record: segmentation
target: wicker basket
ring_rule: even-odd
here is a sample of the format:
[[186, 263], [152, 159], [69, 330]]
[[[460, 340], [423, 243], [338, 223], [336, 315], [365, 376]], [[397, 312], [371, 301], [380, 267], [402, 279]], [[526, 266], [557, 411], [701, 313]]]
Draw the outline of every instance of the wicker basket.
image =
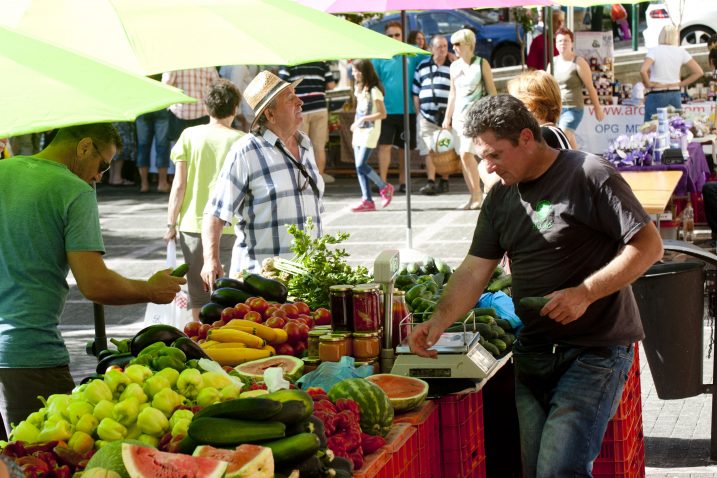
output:
[[[462, 172], [462, 167], [459, 155], [455, 151], [453, 148], [444, 152], [438, 152], [438, 142], [441, 134], [436, 134], [436, 142], [433, 147], [431, 154], [436, 171], [436, 174], [443, 176]], [[446, 129], [443, 128], [442, 131]]]

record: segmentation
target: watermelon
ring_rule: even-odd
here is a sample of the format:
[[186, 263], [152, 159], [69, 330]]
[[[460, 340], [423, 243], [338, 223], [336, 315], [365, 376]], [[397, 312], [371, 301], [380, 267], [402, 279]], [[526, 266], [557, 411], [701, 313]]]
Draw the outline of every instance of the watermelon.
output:
[[386, 436], [391, 427], [394, 414], [393, 408], [388, 397], [380, 387], [362, 378], [349, 378], [336, 383], [329, 391], [328, 396], [334, 402], [341, 398], [347, 398], [356, 401], [360, 408], [361, 412], [360, 424], [363, 432], [372, 435]]
[[129, 478], [129, 476], [123, 462], [122, 451], [122, 443], [128, 443], [140, 446], [148, 446], [145, 444], [135, 440], [118, 441], [110, 442], [101, 447], [90, 459], [86, 465], [85, 470], [98, 469], [114, 472], [121, 478]]
[[225, 473], [225, 478], [272, 478], [274, 475], [274, 462], [271, 449], [266, 447], [248, 444], [239, 445], [235, 450], [218, 449], [208, 445], [197, 446], [192, 456], [198, 456], [212, 458], [229, 463]]
[[274, 367], [281, 367], [283, 370], [283, 378], [289, 381], [294, 382], [300, 378], [303, 373], [304, 363], [302, 359], [287, 355], [279, 355], [267, 358], [255, 360], [243, 364], [237, 365], [234, 369], [237, 375], [246, 383], [250, 384], [256, 382], [260, 382], [264, 380], [264, 371], [269, 368]]
[[122, 456], [124, 465], [130, 478], [182, 478], [186, 477], [203, 478], [221, 478], [229, 465], [225, 462], [206, 457], [196, 457], [174, 453], [162, 452], [156, 449], [123, 443], [122, 448]]
[[408, 377], [391, 374], [375, 374], [365, 379], [380, 387], [388, 397], [390, 402], [393, 407], [395, 412], [401, 412], [411, 410], [421, 405], [427, 397], [429, 387], [428, 383], [418, 378]]

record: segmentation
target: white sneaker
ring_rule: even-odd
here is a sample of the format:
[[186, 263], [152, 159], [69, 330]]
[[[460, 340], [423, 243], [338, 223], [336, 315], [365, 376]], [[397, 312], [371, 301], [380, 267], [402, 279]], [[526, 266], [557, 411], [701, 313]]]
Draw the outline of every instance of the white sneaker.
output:
[[321, 174], [321, 175], [323, 179], [326, 184], [334, 183], [335, 182], [335, 178], [331, 175], [327, 173], [326, 173]]

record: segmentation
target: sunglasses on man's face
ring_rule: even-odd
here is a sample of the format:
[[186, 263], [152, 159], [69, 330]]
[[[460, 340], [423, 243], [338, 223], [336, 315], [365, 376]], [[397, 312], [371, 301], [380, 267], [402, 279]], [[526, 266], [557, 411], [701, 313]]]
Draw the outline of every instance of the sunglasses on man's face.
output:
[[111, 166], [111, 160], [107, 161], [105, 157], [102, 154], [97, 147], [93, 142], [93, 146], [95, 150], [100, 157], [101, 161], [98, 168], [98, 174], [103, 174], [107, 172], [110, 168]]

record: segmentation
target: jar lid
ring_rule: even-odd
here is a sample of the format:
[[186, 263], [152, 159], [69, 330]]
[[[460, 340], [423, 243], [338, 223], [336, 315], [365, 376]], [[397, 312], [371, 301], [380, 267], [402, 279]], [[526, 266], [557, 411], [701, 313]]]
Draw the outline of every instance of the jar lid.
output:
[[342, 339], [351, 338], [353, 334], [350, 332], [338, 331], [336, 331], [330, 334], [330, 335], [335, 337], [339, 337]]
[[353, 334], [353, 338], [369, 338], [378, 337], [378, 333], [376, 332], [356, 332]]
[[325, 332], [323, 333], [327, 333], [331, 332], [332, 326], [330, 325], [323, 325], [319, 326], [315, 326], [312, 330], [319, 330]]
[[309, 331], [308, 335], [311, 337], [319, 337], [327, 334], [326, 330], [317, 330], [313, 329]]
[[329, 291], [349, 291], [353, 289], [354, 287], [353, 285], [341, 284], [339, 285], [334, 285], [329, 287]]
[[380, 288], [379, 284], [374, 283], [371, 283], [367, 284], [361, 284], [353, 287], [353, 292], [369, 292], [378, 291]]
[[344, 340], [344, 337], [337, 336], [331, 335], [322, 335], [320, 338], [320, 342], [338, 342]]
[[304, 358], [303, 361], [305, 364], [306, 365], [318, 365], [320, 362], [321, 364], [321, 359], [317, 358]]

